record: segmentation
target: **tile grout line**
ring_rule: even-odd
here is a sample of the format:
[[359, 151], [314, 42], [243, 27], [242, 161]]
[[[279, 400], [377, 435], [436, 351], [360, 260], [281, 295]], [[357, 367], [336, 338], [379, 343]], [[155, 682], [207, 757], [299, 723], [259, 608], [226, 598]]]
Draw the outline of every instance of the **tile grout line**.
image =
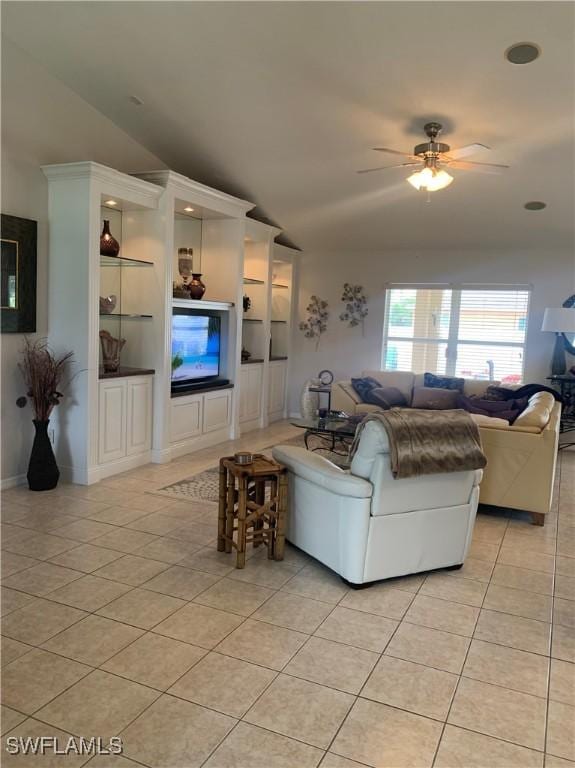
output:
[[[493, 570], [481, 603], [477, 617], [475, 621], [473, 631], [459, 672], [458, 677], [441, 730], [432, 761], [432, 768], [434, 767], [436, 762], [452, 708], [456, 698], [463, 675], [463, 671], [465, 667], [473, 641], [478, 621], [481, 615], [482, 607], [485, 601], [493, 573]], [[498, 548], [496, 560], [499, 555], [504, 537], [504, 535]], [[509, 524], [508, 520], [504, 531], [507, 531]]]

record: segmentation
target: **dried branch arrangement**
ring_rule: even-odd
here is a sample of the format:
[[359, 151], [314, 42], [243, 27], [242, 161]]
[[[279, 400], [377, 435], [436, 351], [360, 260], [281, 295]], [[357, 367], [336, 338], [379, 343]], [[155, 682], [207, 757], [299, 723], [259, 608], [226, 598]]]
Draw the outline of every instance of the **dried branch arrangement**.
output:
[[364, 293], [363, 285], [353, 285], [349, 283], [344, 283], [342, 295], [342, 300], [345, 304], [345, 310], [338, 316], [342, 322], [347, 322], [349, 327], [361, 326], [363, 333], [364, 318], [368, 315], [367, 298]]
[[306, 308], [308, 315], [306, 320], [299, 323], [299, 328], [304, 332], [305, 338], [316, 339], [316, 347], [319, 346], [320, 337], [327, 329], [327, 322], [329, 317], [328, 302], [319, 298], [319, 297], [313, 294], [310, 298], [310, 302]]
[[19, 397], [16, 403], [19, 407], [25, 407], [29, 398], [37, 421], [47, 421], [54, 407], [59, 404], [63, 394], [60, 390], [69, 365], [73, 362], [73, 352], [68, 352], [56, 356], [49, 347], [47, 339], [30, 340], [26, 337], [21, 354], [22, 358], [18, 365], [27, 389], [26, 396]]

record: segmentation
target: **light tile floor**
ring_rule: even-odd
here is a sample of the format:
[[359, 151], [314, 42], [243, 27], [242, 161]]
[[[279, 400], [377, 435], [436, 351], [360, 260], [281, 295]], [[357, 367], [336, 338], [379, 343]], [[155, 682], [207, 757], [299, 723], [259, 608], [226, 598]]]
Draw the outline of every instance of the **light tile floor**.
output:
[[216, 505], [179, 502], [152, 491], [215, 464], [217, 457], [240, 447], [260, 448], [293, 436], [294, 429], [282, 422], [238, 441], [164, 465], [150, 465], [89, 487], [61, 485], [55, 492], [36, 494], [17, 488], [4, 493], [2, 508], [2, 731], [5, 736], [122, 736], [124, 757], [2, 756], [2, 765], [109, 768], [233, 768], [352, 768], [363, 765], [379, 768], [567, 768], [575, 763], [575, 452], [561, 453], [553, 510], [542, 529], [531, 525], [525, 516], [483, 508], [478, 516], [470, 555], [463, 569], [398, 579], [359, 591], [349, 590], [336, 575], [290, 546], [283, 563], [268, 562], [262, 549], [250, 553], [245, 571], [234, 570], [232, 556], [215, 552]]

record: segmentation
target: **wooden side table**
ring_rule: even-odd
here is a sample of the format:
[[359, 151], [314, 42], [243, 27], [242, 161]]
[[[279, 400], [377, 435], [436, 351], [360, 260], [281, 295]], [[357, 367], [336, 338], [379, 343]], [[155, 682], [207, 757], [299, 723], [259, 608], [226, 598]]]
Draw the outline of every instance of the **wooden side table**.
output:
[[220, 459], [219, 474], [218, 550], [231, 553], [233, 547], [237, 550], [236, 567], [242, 569], [245, 565], [246, 544], [251, 543], [256, 547], [262, 544], [267, 544], [268, 559], [282, 560], [284, 555], [287, 502], [287, 471], [283, 466], [261, 454], [256, 454], [251, 465], [237, 465], [232, 456]]

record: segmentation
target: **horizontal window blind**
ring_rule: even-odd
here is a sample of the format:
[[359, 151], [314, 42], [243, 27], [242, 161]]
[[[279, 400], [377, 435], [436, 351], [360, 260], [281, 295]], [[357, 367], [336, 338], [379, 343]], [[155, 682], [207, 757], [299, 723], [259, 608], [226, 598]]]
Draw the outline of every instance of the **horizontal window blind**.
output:
[[410, 370], [418, 373], [429, 372], [475, 379], [495, 379], [507, 383], [518, 383], [522, 381], [524, 362], [524, 353], [530, 292], [528, 287], [414, 287], [402, 286], [387, 289], [384, 337], [383, 368], [389, 370]]

